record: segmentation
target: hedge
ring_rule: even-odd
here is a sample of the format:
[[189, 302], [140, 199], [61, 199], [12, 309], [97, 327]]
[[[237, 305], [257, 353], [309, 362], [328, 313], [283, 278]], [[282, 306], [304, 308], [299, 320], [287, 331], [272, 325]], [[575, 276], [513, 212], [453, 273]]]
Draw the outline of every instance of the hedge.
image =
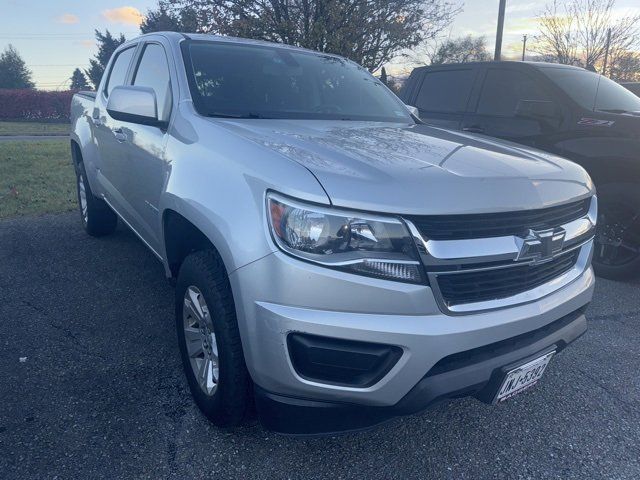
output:
[[44, 91], [29, 89], [16, 90], [8, 89], [0, 89], [0, 120], [49, 121], [69, 121], [71, 101], [74, 91]]

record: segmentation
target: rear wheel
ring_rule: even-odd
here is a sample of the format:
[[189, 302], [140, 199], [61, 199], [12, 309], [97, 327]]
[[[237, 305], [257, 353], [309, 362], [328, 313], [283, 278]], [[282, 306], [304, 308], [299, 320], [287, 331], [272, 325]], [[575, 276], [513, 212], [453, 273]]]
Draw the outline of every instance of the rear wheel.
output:
[[213, 424], [223, 427], [238, 426], [243, 420], [250, 406], [250, 378], [245, 364], [236, 317], [235, 307], [228, 278], [221, 260], [213, 251], [205, 250], [188, 255], [181, 266], [176, 285], [176, 325], [183, 366], [192, 395], [199, 408]]
[[622, 280], [640, 276], [640, 190], [636, 184], [609, 184], [598, 188], [599, 209], [597, 230], [593, 262], [596, 273], [601, 277], [616, 280]]
[[113, 232], [117, 226], [117, 216], [104, 201], [94, 196], [88, 183], [85, 168], [81, 161], [77, 167], [76, 175], [78, 203], [83, 227], [88, 234], [97, 237], [107, 235]]

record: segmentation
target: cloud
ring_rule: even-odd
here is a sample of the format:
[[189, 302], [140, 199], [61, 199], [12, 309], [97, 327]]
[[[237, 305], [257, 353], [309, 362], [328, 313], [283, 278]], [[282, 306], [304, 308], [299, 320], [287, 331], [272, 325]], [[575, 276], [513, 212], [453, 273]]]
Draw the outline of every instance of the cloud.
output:
[[92, 39], [88, 39], [84, 40], [76, 41], [75, 40], [74, 45], [79, 45], [86, 48], [92, 48], [96, 45], [96, 41]]
[[511, 4], [507, 5], [506, 10], [507, 14], [514, 13], [535, 13], [542, 8], [541, 2], [537, 1], [532, 1], [534, 2], [530, 2], [518, 4]]
[[56, 18], [58, 19], [55, 20], [59, 23], [66, 24], [75, 24], [79, 23], [79, 19], [76, 15], [68, 13], [66, 13]]
[[102, 11], [103, 17], [110, 22], [139, 26], [143, 20], [143, 16], [139, 10], [134, 7], [128, 6], [121, 7]]
[[523, 34], [533, 35], [539, 32], [539, 18], [519, 18], [505, 24], [505, 33], [522, 35]]

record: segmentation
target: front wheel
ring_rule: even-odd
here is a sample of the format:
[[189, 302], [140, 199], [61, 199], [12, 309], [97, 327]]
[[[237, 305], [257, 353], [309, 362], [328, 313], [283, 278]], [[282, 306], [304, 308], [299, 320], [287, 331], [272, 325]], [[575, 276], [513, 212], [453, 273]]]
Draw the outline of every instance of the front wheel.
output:
[[622, 280], [640, 276], [640, 190], [638, 186], [633, 184], [609, 184], [598, 188], [599, 210], [593, 261], [595, 271], [598, 276], [614, 280]]
[[176, 285], [176, 323], [179, 345], [183, 366], [192, 395], [199, 408], [211, 422], [220, 427], [234, 427], [242, 422], [250, 404], [250, 379], [245, 363], [230, 284], [223, 265], [218, 255], [212, 251], [205, 250], [189, 255], [181, 265]]

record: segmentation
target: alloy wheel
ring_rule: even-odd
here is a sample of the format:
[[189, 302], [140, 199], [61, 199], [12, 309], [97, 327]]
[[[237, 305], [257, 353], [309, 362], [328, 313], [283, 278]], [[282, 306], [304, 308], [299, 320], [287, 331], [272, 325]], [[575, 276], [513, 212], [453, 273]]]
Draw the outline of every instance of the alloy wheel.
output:
[[185, 293], [183, 303], [183, 324], [185, 341], [191, 367], [197, 381], [202, 391], [209, 396], [213, 396], [217, 389], [219, 377], [219, 366], [217, 341], [209, 311], [204, 297], [199, 289], [195, 286], [189, 286]]
[[640, 213], [628, 205], [615, 202], [602, 207], [599, 215], [594, 256], [594, 261], [606, 266], [624, 266], [640, 257]]
[[88, 221], [88, 210], [87, 197], [85, 185], [83, 175], [79, 173], [78, 178], [78, 183], [79, 199], [81, 211], [82, 219], [86, 225]]

